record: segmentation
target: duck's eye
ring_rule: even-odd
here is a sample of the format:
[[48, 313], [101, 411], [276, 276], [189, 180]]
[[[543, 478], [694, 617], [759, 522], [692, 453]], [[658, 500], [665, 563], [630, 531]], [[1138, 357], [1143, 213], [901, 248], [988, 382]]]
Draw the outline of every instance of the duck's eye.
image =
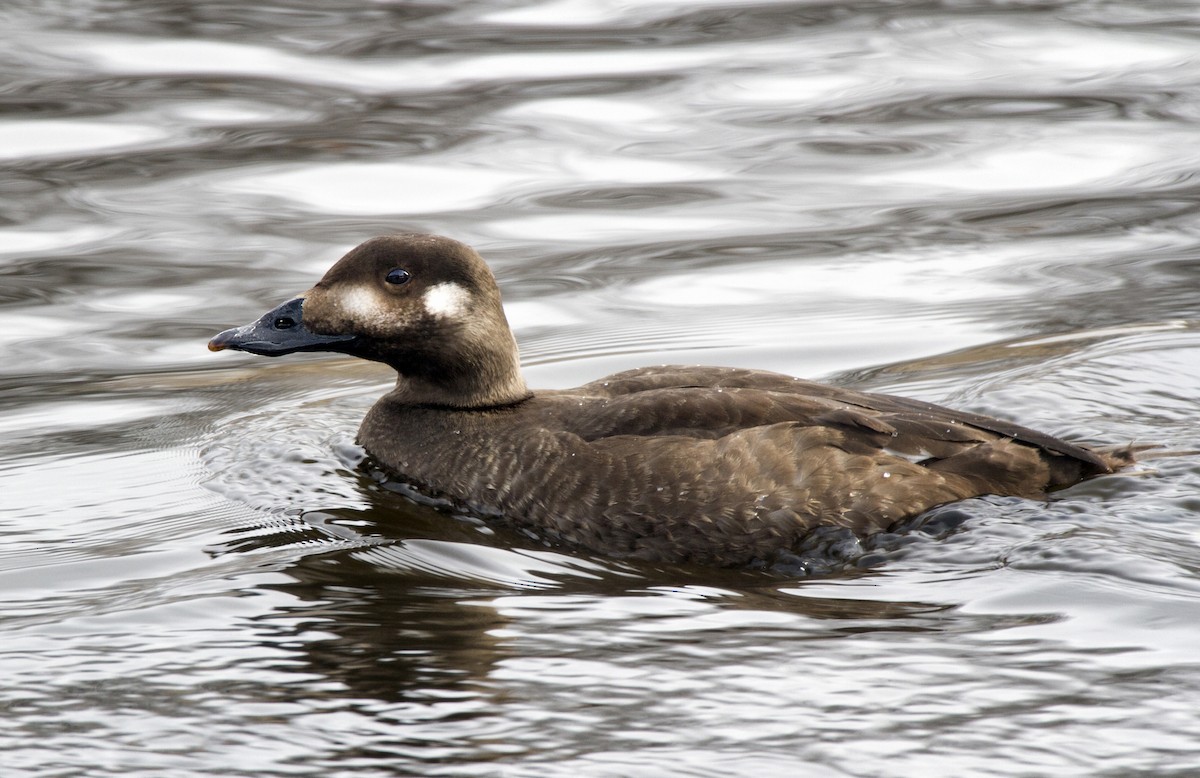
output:
[[295, 320], [289, 317], [280, 317], [274, 320], [273, 325], [275, 329], [284, 330], [294, 327], [296, 324]]
[[400, 285], [407, 283], [411, 279], [411, 274], [406, 270], [402, 268], [394, 268], [387, 273], [385, 279], [389, 284]]

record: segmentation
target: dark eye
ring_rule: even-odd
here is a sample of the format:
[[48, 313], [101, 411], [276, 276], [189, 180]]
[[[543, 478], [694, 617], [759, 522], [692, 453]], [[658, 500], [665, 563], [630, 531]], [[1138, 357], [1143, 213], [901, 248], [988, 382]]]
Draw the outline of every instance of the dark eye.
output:
[[294, 327], [296, 324], [295, 320], [289, 317], [280, 317], [274, 320], [273, 325], [274, 329], [285, 330]]
[[387, 273], [385, 280], [390, 284], [401, 285], [409, 281], [412, 275], [406, 270], [402, 268], [394, 268]]

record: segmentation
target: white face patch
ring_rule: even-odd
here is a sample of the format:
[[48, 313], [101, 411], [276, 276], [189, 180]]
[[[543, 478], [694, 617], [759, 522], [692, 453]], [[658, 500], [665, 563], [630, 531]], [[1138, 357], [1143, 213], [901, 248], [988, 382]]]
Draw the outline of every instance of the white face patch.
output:
[[444, 282], [431, 287], [425, 292], [422, 299], [426, 310], [430, 315], [441, 318], [459, 318], [467, 313], [470, 294], [467, 290], [458, 284], [450, 282]]
[[373, 324], [386, 317], [386, 308], [376, 291], [367, 286], [357, 286], [340, 292], [337, 299], [343, 311], [352, 319], [359, 322]]

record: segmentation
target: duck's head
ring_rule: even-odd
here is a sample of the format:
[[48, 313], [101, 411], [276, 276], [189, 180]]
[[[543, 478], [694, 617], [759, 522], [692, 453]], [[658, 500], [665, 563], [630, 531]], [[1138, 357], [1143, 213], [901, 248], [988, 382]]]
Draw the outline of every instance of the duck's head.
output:
[[279, 356], [300, 351], [334, 351], [388, 364], [399, 373], [397, 392], [402, 401], [461, 407], [480, 407], [513, 403], [530, 395], [520, 375], [517, 347], [503, 311], [500, 294], [493, 275], [479, 254], [460, 242], [434, 235], [403, 234], [373, 238], [344, 255], [312, 289], [272, 310], [254, 322], [219, 334], [208, 343], [210, 350], [234, 349], [266, 356]]

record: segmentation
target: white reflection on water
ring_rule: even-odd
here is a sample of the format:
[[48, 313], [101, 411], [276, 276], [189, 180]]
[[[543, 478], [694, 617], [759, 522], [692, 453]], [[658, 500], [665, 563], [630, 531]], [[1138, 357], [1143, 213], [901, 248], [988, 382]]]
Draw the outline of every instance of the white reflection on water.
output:
[[579, 151], [532, 156], [517, 150], [511, 157], [493, 148], [476, 152], [482, 159], [476, 163], [460, 154], [444, 163], [430, 156], [421, 164], [393, 162], [309, 164], [288, 168], [252, 168], [237, 177], [225, 176], [213, 186], [215, 190], [268, 196], [329, 214], [421, 214], [477, 207], [506, 200], [522, 192], [565, 184], [643, 183], [705, 179], [712, 175], [699, 166], [639, 158], [591, 155]]
[[165, 108], [164, 114], [176, 121], [199, 127], [234, 126], [244, 124], [298, 122], [318, 119], [317, 115], [301, 110], [297, 107], [290, 107], [239, 100], [219, 100], [213, 99], [202, 103], [184, 102]]
[[986, 142], [948, 163], [929, 164], [865, 177], [869, 183], [899, 184], [930, 189], [938, 188], [989, 193], [1079, 187], [1110, 181], [1135, 181], [1147, 179], [1152, 173], [1147, 167], [1157, 171], [1172, 169], [1164, 160], [1166, 148], [1179, 146], [1186, 132], [1166, 133], [1148, 140], [1142, 132], [1098, 125], [1088, 137], [1080, 137], [1076, 131], [1058, 137], [1045, 135], [1036, 139], [1014, 138], [1002, 145], [986, 148]]
[[40, 231], [16, 229], [0, 230], [0, 256], [17, 257], [21, 255], [53, 251], [66, 251], [77, 247], [98, 245], [118, 235], [118, 230], [97, 225], [74, 228], [64, 225], [52, 230]]
[[43, 44], [65, 57], [84, 60], [106, 72], [129, 74], [168, 73], [270, 77], [331, 86], [341, 86], [360, 92], [404, 89], [416, 93], [481, 81], [504, 81], [536, 78], [552, 72], [557, 77], [634, 74], [657, 69], [682, 69], [701, 66], [716, 53], [710, 48], [672, 49], [643, 49], [633, 56], [627, 51], [542, 52], [463, 56], [438, 55], [399, 61], [387, 60], [378, 61], [293, 54], [270, 46], [198, 40], [160, 41], [126, 37], [96, 37], [83, 40], [55, 41], [52, 37]]
[[656, 212], [641, 214], [622, 213], [605, 215], [573, 213], [493, 220], [480, 228], [488, 234], [500, 238], [514, 238], [527, 241], [548, 235], [563, 243], [634, 243], [647, 240], [686, 239], [699, 233], [712, 234], [735, 234], [757, 226], [753, 220], [730, 218], [707, 218], [676, 213], [663, 213], [661, 209]]
[[669, 120], [669, 114], [659, 106], [627, 100], [600, 98], [565, 97], [554, 99], [530, 100], [515, 104], [496, 113], [498, 117], [551, 119], [578, 122], [605, 127], [606, 132], [616, 131], [638, 133], [668, 132], [677, 129], [676, 124]]
[[22, 159], [49, 155], [80, 154], [102, 150], [109, 151], [125, 147], [131, 149], [168, 138], [171, 134], [161, 128], [145, 124], [135, 124], [128, 121], [106, 122], [65, 120], [38, 120], [34, 121], [0, 121], [0, 159]]
[[523, 178], [517, 175], [494, 170], [464, 169], [422, 164], [388, 163], [341, 163], [334, 165], [304, 165], [290, 169], [252, 169], [243, 176], [223, 180], [216, 185], [220, 190], [273, 197], [322, 212], [336, 214], [416, 214], [481, 206], [499, 199]]

